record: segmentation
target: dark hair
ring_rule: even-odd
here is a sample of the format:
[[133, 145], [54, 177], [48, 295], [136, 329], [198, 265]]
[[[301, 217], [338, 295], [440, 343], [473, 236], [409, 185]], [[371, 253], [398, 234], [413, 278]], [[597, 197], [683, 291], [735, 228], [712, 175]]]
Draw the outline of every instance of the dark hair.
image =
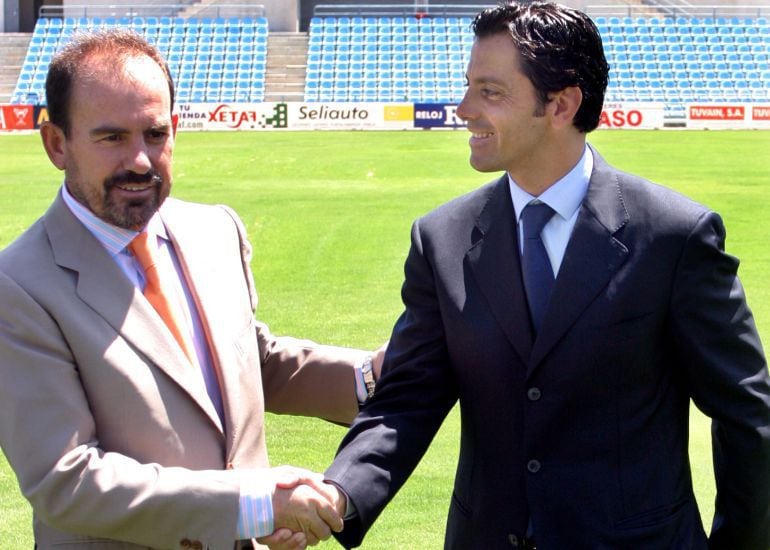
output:
[[507, 2], [480, 12], [473, 21], [472, 29], [478, 39], [504, 32], [509, 34], [521, 56], [523, 72], [535, 87], [542, 105], [548, 103], [551, 94], [571, 86], [579, 87], [583, 95], [582, 103], [574, 118], [573, 124], [579, 131], [588, 133], [598, 126], [608, 80], [609, 67], [605, 57], [599, 31], [589, 17], [580, 11], [550, 2], [535, 1], [531, 3]]
[[76, 33], [71, 41], [55, 54], [50, 64], [46, 80], [46, 99], [49, 120], [61, 128], [65, 136], [69, 138], [70, 122], [70, 100], [74, 81], [84, 69], [84, 61], [91, 57], [104, 56], [111, 64], [130, 58], [144, 55], [155, 61], [161, 68], [168, 83], [172, 111], [174, 102], [174, 89], [173, 80], [165, 60], [156, 48], [136, 32], [122, 29], [110, 29], [100, 31]]

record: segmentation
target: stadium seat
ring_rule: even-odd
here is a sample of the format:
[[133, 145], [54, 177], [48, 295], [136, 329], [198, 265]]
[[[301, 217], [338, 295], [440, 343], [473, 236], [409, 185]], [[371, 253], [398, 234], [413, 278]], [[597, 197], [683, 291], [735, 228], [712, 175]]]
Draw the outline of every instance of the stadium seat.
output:
[[[683, 101], [700, 93], [699, 100], [722, 99], [727, 93], [738, 99], [755, 100], [760, 93], [767, 95], [770, 79], [768, 62], [770, 33], [767, 17], [702, 17], [601, 17], [594, 18], [603, 38], [612, 72], [608, 96], [617, 100], [662, 99], [680, 109]], [[387, 100], [410, 98], [433, 100], [463, 97], [462, 79], [473, 38], [469, 18], [436, 16], [419, 20], [413, 17], [366, 17], [343, 15], [339, 17], [311, 18], [309, 25], [307, 69], [305, 93], [308, 100]], [[201, 77], [214, 85], [221, 97], [249, 97], [249, 101], [264, 94], [268, 24], [265, 18], [176, 18], [143, 16], [130, 18], [127, 23], [142, 32], [164, 52], [181, 88]], [[36, 26], [24, 61], [36, 69], [20, 73], [13, 97], [22, 97], [22, 87], [40, 85], [34, 75], [44, 73], [51, 56], [77, 26], [114, 25], [115, 19], [40, 18]], [[200, 96], [191, 85], [190, 100]]]

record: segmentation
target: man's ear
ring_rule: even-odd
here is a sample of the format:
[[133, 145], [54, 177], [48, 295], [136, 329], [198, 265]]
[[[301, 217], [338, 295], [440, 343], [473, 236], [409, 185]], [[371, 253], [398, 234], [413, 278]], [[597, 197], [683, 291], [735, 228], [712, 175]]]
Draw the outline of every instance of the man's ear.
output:
[[65, 170], [66, 138], [62, 129], [58, 126], [50, 121], [42, 122], [40, 133], [44, 148], [52, 164], [60, 170]]
[[557, 127], [562, 127], [573, 124], [574, 118], [582, 103], [582, 92], [578, 86], [571, 86], [553, 94], [548, 105], [551, 107], [552, 119], [554, 123]]

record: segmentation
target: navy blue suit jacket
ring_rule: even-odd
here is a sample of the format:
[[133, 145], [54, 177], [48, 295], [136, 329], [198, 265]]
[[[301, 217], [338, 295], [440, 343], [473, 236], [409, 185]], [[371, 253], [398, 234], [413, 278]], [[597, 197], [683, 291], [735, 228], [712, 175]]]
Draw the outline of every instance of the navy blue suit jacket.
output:
[[[377, 390], [349, 430], [327, 475], [347, 492], [357, 511], [338, 538], [345, 546], [355, 546], [416, 466], [449, 410], [459, 399], [462, 423], [460, 457], [448, 516], [445, 547], [458, 550], [510, 548], [511, 535], [524, 534], [530, 517], [539, 550], [614, 549], [716, 549], [767, 550], [770, 545], [770, 384], [762, 348], [737, 275], [738, 261], [724, 252], [725, 231], [718, 215], [672, 191], [609, 167], [595, 151], [594, 170], [560, 269], [539, 335], [533, 339], [520, 272], [513, 210], [506, 177], [444, 205], [414, 223], [402, 294], [406, 309], [395, 325]], [[717, 488], [716, 517], [708, 540], [695, 502], [688, 459], [688, 421], [690, 400], [713, 419], [713, 442]]]

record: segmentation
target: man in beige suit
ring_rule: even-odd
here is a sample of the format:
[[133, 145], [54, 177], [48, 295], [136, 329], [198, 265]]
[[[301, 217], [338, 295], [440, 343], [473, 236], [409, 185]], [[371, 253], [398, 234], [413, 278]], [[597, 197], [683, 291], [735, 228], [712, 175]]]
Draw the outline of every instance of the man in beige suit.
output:
[[[37, 549], [250, 548], [256, 538], [276, 547], [300, 548], [328, 537], [342, 526], [318, 476], [294, 468], [269, 469], [265, 443], [263, 411], [316, 416], [337, 422], [351, 422], [370, 382], [364, 352], [275, 337], [253, 317], [257, 301], [249, 265], [251, 250], [238, 217], [228, 208], [187, 203], [169, 198], [174, 132], [172, 121], [173, 83], [158, 52], [135, 34], [115, 31], [79, 38], [53, 59], [46, 86], [50, 120], [40, 131], [50, 161], [65, 173], [65, 184], [47, 212], [0, 255], [0, 443], [32, 508]], [[182, 337], [179, 341], [143, 293], [151, 268], [143, 268], [127, 247], [139, 233], [146, 233], [159, 258], [157, 270], [171, 276], [171, 301], [179, 314]]]

